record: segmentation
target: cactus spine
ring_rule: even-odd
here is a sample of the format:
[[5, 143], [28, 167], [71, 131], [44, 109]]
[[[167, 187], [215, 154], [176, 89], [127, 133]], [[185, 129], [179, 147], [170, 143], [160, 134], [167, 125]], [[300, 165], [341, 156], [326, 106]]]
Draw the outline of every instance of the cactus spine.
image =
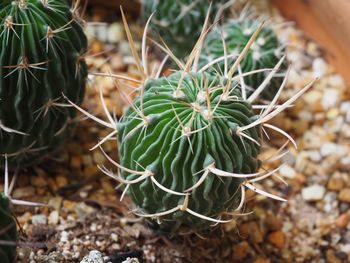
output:
[[0, 5], [1, 28], [0, 35], [1, 50], [0, 55], [0, 154], [8, 154], [11, 162], [23, 165], [33, 162], [45, 154], [55, 150], [71, 135], [73, 127], [72, 123], [76, 113], [73, 108], [61, 107], [64, 100], [61, 95], [63, 94], [79, 105], [83, 98], [87, 67], [82, 56], [86, 53], [87, 41], [82, 29], [73, 13], [65, 0], [48, 1], [44, 0], [5, 0]]
[[[236, 19], [228, 22], [222, 25], [217, 27], [209, 33], [203, 46], [203, 50], [201, 55], [200, 64], [205, 65], [225, 55], [225, 47], [228, 56], [233, 55], [228, 61], [228, 67], [233, 64], [237, 57], [242, 51], [259, 24], [258, 20], [240, 19]], [[273, 27], [264, 27], [254, 43], [243, 59], [240, 64], [240, 68], [243, 74], [257, 70], [272, 68], [276, 65], [283, 55], [283, 47], [279, 42], [272, 28]], [[244, 81], [247, 88], [247, 95], [252, 94], [268, 75], [266, 71], [255, 73], [244, 77]], [[268, 100], [272, 100], [282, 83], [283, 77], [275, 77], [270, 82], [269, 86], [262, 92], [261, 97]], [[224, 61], [220, 61], [213, 66], [214, 71], [218, 71], [223, 75], [225, 72], [225, 65]], [[288, 64], [282, 63], [280, 70], [282, 72], [286, 70]], [[225, 41], [226, 47], [223, 46], [223, 40]]]

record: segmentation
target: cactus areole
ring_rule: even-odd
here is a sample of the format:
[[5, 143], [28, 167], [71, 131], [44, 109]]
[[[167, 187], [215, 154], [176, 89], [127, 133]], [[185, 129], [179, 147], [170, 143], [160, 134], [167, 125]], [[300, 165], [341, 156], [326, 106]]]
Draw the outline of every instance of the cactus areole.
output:
[[[15, 262], [16, 254], [16, 248], [15, 244], [10, 244], [17, 241], [17, 233], [15, 221], [11, 215], [9, 207], [10, 200], [2, 193], [0, 193], [0, 242], [3, 242], [4, 244], [0, 244], [0, 258], [2, 263], [11, 263]], [[5, 242], [9, 242], [6, 245]]]
[[72, 107], [62, 107], [65, 101], [62, 94], [78, 104], [82, 101], [87, 70], [83, 57], [87, 47], [87, 40], [79, 23], [65, 0], [50, 1], [46, 0], [4, 0], [0, 4], [0, 91], [0, 155], [7, 154], [11, 162], [25, 165], [38, 160], [42, 156], [57, 149], [72, 134], [73, 122], [76, 112]]
[[144, 93], [136, 99], [127, 111], [118, 125], [120, 162], [123, 167], [122, 178], [127, 181], [130, 194], [138, 209], [137, 213], [157, 220], [159, 224], [155, 223], [161, 230], [175, 232], [181, 227], [188, 227], [193, 231], [205, 229], [216, 223], [214, 219], [224, 220], [226, 212], [231, 212], [239, 206], [241, 194], [240, 187], [243, 180], [239, 175], [243, 174], [247, 175], [256, 173], [261, 163], [257, 158], [259, 147], [254, 141], [260, 141], [260, 134], [259, 127], [253, 127], [245, 132], [252, 140], [243, 140], [236, 133], [237, 128], [251, 124], [257, 117], [254, 113], [250, 104], [242, 100], [238, 88], [232, 87], [219, 77], [205, 73], [185, 73], [178, 71], [168, 77], [164, 77], [154, 80], [148, 80], [144, 86]]

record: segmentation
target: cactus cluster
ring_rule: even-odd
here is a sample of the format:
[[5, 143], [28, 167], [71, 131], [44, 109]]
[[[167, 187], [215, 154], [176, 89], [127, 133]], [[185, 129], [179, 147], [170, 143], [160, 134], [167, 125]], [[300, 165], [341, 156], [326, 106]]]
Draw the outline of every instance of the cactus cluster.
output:
[[17, 241], [17, 235], [16, 224], [10, 212], [10, 207], [9, 209], [10, 202], [8, 198], [2, 193], [0, 193], [0, 254], [1, 262], [6, 263], [11, 263], [15, 262], [16, 254], [16, 247], [14, 243]]
[[[233, 64], [239, 54], [240, 54], [259, 25], [258, 20], [242, 19], [236, 19], [228, 22], [220, 26], [216, 27], [209, 33], [203, 46], [203, 51], [201, 55], [200, 64], [203, 66], [225, 55], [225, 51], [230, 58], [227, 61], [228, 67]], [[279, 42], [271, 26], [265, 26], [261, 31], [258, 37], [249, 50], [240, 64], [240, 68], [242, 73], [252, 72], [276, 67], [275, 66], [283, 56], [283, 47]], [[261, 71], [243, 78], [248, 96], [253, 93], [264, 80], [267, 75], [267, 71]], [[276, 76], [270, 80], [269, 88], [268, 86], [261, 95], [262, 99], [272, 100], [281, 85], [283, 80], [283, 76]], [[213, 70], [225, 75], [225, 62], [221, 60], [214, 65]], [[280, 70], [283, 74], [287, 67], [287, 63], [282, 64]]]
[[83, 59], [87, 46], [87, 40], [77, 19], [66, 0], [49, 1], [45, 0], [3, 0], [0, 4], [0, 41], [1, 45], [0, 58], [0, 155], [8, 154], [10, 162], [25, 165], [33, 162], [48, 153], [56, 150], [71, 134], [76, 111], [72, 108], [60, 106], [65, 102], [62, 93], [78, 104], [83, 100], [85, 81], [87, 74], [87, 67]]
[[219, 0], [212, 1], [210, 0], [166, 0], [143, 0], [143, 16], [146, 21], [154, 12], [150, 27], [154, 32], [153, 37], [157, 40], [159, 35], [169, 47], [174, 54], [181, 59], [185, 59], [189, 55], [195, 44], [201, 32], [201, 27], [204, 23], [210, 4], [212, 4], [210, 15], [211, 22], [213, 22], [215, 16], [220, 10], [220, 8], [225, 1]]

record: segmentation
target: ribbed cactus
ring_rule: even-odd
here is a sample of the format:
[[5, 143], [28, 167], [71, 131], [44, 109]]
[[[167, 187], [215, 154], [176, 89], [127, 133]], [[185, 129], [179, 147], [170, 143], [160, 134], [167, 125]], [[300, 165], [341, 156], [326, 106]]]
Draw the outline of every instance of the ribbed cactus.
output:
[[[139, 84], [139, 96], [131, 102], [127, 94], [122, 93], [129, 106], [119, 122], [112, 116], [103, 100], [103, 93], [101, 89], [101, 99], [108, 121], [97, 118], [68, 100], [71, 104], [98, 123], [113, 130], [95, 148], [117, 135], [119, 151], [119, 163], [105, 154], [109, 161], [117, 167], [118, 171], [114, 172], [102, 166], [98, 166], [104, 173], [125, 185], [121, 199], [127, 191], [136, 205], [135, 214], [150, 219], [154, 226], [163, 231], [177, 233], [185, 229], [193, 232], [206, 229], [212, 225], [233, 220], [245, 203], [245, 189], [249, 189], [259, 194], [281, 201], [285, 199], [261, 189], [256, 183], [274, 175], [279, 169], [272, 170], [259, 169], [263, 165], [258, 158], [262, 142], [262, 135], [267, 133], [267, 129], [272, 129], [282, 134], [295, 145], [293, 140], [287, 133], [267, 122], [288, 107], [308, 89], [312, 86], [313, 82], [302, 89], [294, 96], [281, 105], [275, 105], [286, 83], [285, 79], [274, 99], [267, 105], [256, 104], [256, 99], [267, 85], [267, 81], [263, 81], [261, 88], [256, 91], [253, 97], [243, 98], [239, 87], [240, 77], [234, 73], [244, 57], [245, 51], [249, 49], [261, 30], [262, 25], [253, 33], [243, 51], [225, 75], [213, 74], [209, 64], [199, 69], [197, 62], [200, 56], [200, 49], [194, 48], [185, 65], [169, 53], [180, 69], [168, 76], [160, 77], [162, 66], [157, 70], [150, 71], [147, 56], [146, 32], [143, 39], [140, 58], [136, 51], [135, 45], [124, 15], [123, 20], [134, 57], [141, 79], [133, 79], [107, 73], [100, 73], [101, 76], [120, 78], [119, 85], [125, 80]], [[202, 46], [207, 31], [203, 30], [195, 47]], [[276, 73], [282, 59], [269, 74], [268, 79]], [[273, 158], [278, 159], [287, 143], [285, 143]], [[259, 115], [254, 111], [259, 108]]]
[[212, 21], [222, 5], [225, 1], [217, 0], [212, 1], [208, 0], [166, 0], [168, 1], [160, 0], [143, 0], [143, 17], [147, 20], [153, 12], [155, 12], [150, 25], [154, 32], [153, 37], [158, 40], [158, 34], [163, 38], [165, 42], [176, 56], [182, 59], [186, 58], [190, 53], [196, 42], [201, 32], [201, 29], [204, 22], [211, 2], [212, 4], [210, 19]]
[[[220, 78], [204, 73], [186, 74], [181, 82], [181, 71], [170, 76], [146, 82], [144, 95], [135, 100], [119, 124], [118, 131], [119, 152], [121, 165], [135, 171], [124, 170], [122, 176], [125, 180], [139, 182], [130, 185], [130, 193], [135, 203], [144, 213], [155, 214], [171, 210], [188, 201], [187, 208], [207, 217], [218, 218], [225, 212], [231, 211], [239, 205], [241, 196], [240, 188], [243, 178], [233, 178], [234, 174], [255, 174], [260, 166], [257, 157], [260, 147], [253, 141], [260, 141], [260, 131], [257, 127], [250, 129], [246, 134], [254, 140], [250, 141], [243, 141], [237, 134], [237, 127], [249, 125], [257, 119], [249, 103], [243, 101], [238, 91], [228, 87], [226, 92], [225, 85]], [[180, 226], [188, 226], [195, 229], [207, 228], [212, 222], [203, 220], [187, 212], [180, 209], [161, 218], [161, 228], [177, 230]], [[219, 176], [226, 170], [230, 175]], [[143, 111], [135, 111], [136, 108]]]
[[76, 114], [75, 109], [61, 106], [64, 101], [63, 94], [78, 104], [83, 100], [85, 81], [87, 74], [87, 67], [84, 61], [83, 56], [87, 47], [87, 41], [82, 28], [76, 20], [76, 16], [72, 12], [66, 0], [3, 0], [0, 4], [0, 14], [1, 22], [0, 41], [1, 45], [0, 60], [0, 154], [8, 154], [12, 163], [27, 164], [36, 160], [46, 154], [57, 149], [61, 144], [71, 136], [73, 126], [72, 122]]
[[[203, 50], [201, 54], [200, 64], [205, 65], [223, 56], [225, 52], [222, 38], [225, 42], [227, 55], [237, 55], [228, 59], [228, 68], [233, 64], [236, 58], [246, 45], [248, 41], [259, 25], [260, 22], [246, 19], [240, 20], [233, 20], [217, 27], [209, 33], [203, 46]], [[284, 50], [282, 46], [279, 42], [276, 35], [271, 27], [264, 27], [254, 43], [241, 62], [240, 65], [242, 73], [245, 73], [257, 70], [272, 68], [276, 65], [283, 55]], [[249, 95], [265, 80], [268, 71], [252, 74], [244, 77], [244, 81], [247, 87], [247, 95]], [[270, 100], [274, 97], [280, 86], [283, 80], [283, 76], [275, 76], [271, 81], [269, 87], [261, 94], [262, 98]], [[223, 74], [225, 70], [225, 62], [222, 60], [213, 66], [214, 71], [218, 71]], [[282, 74], [286, 69], [288, 64], [284, 63], [279, 70]]]
[[0, 193], [0, 258], [2, 263], [11, 263], [15, 262], [16, 254], [16, 245], [14, 244], [17, 240], [17, 235], [16, 224], [10, 212], [9, 206], [10, 202], [8, 198], [2, 193]]

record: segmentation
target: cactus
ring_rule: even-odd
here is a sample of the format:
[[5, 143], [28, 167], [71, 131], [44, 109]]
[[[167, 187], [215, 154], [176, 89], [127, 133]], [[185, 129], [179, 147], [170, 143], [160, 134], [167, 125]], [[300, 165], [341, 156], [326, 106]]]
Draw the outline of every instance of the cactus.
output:
[[56, 150], [66, 140], [71, 136], [73, 128], [73, 120], [77, 114], [74, 108], [61, 107], [64, 100], [62, 93], [78, 104], [83, 100], [85, 81], [87, 74], [87, 67], [83, 59], [87, 46], [87, 40], [74, 12], [70, 8], [65, 0], [48, 1], [44, 0], [4, 0], [0, 5], [1, 30], [0, 35], [1, 50], [0, 57], [0, 154], [8, 154], [10, 162], [24, 165], [34, 162], [46, 154]]
[[[121, 198], [128, 192], [136, 205], [135, 214], [149, 219], [159, 230], [174, 233], [178, 233], [185, 229], [191, 232], [204, 230], [214, 224], [232, 221], [245, 203], [245, 189], [249, 189], [259, 194], [281, 201], [286, 201], [281, 197], [267, 192], [254, 184], [275, 174], [280, 168], [268, 171], [258, 169], [263, 165], [258, 157], [262, 141], [262, 130], [273, 129], [286, 137], [287, 141], [273, 158], [281, 158], [281, 153], [290, 140], [295, 146], [294, 140], [282, 130], [267, 122], [288, 107], [307, 90], [312, 86], [313, 81], [281, 105], [275, 105], [286, 83], [286, 78], [269, 105], [257, 105], [255, 100], [268, 84], [265, 80], [259, 89], [247, 99], [243, 98], [238, 87], [240, 77], [235, 74], [237, 68], [261, 30], [261, 26], [253, 33], [246, 46], [226, 75], [222, 76], [206, 70], [210, 65], [197, 69], [197, 63], [201, 54], [198, 46], [202, 46], [207, 30], [203, 30], [185, 65], [169, 51], [168, 55], [179, 65], [179, 70], [168, 76], [160, 77], [165, 59], [156, 74], [149, 74], [149, 64], [147, 60], [147, 22], [142, 42], [141, 59], [137, 53], [129, 28], [123, 14], [123, 21], [141, 79], [133, 79], [107, 73], [99, 73], [100, 76], [119, 78], [118, 84], [125, 80], [139, 83], [139, 96], [130, 102], [128, 95], [120, 91], [129, 103], [129, 107], [119, 121], [112, 117], [103, 99], [103, 93], [101, 89], [101, 100], [108, 122], [94, 116], [68, 100], [70, 104], [98, 123], [113, 130], [95, 148], [117, 135], [119, 154], [119, 163], [105, 154], [109, 161], [119, 169], [116, 173], [103, 166], [99, 166], [102, 172], [126, 186]], [[281, 63], [281, 60], [268, 75], [267, 79], [272, 78]], [[259, 115], [255, 113], [254, 108], [263, 110]]]
[[8, 198], [2, 193], [0, 193], [0, 252], [1, 262], [6, 263], [11, 263], [15, 262], [16, 254], [16, 247], [13, 243], [17, 241], [17, 234], [16, 225], [14, 220], [10, 212], [9, 206], [10, 202]]
[[144, 0], [143, 9], [143, 17], [147, 20], [154, 11], [154, 14], [150, 25], [153, 31], [155, 31], [154, 36], [157, 40], [158, 34], [163, 38], [165, 42], [176, 56], [182, 59], [186, 58], [190, 53], [196, 42], [201, 32], [201, 26], [204, 22], [211, 2], [212, 2], [212, 6], [210, 19], [213, 20], [222, 5], [224, 1], [218, 0], [214, 1], [206, 0], [170, 0], [166, 1], [160, 0]]
[[[225, 41], [227, 54], [235, 56], [228, 59], [228, 67], [233, 63], [238, 55], [246, 45], [251, 36], [259, 25], [258, 20], [240, 19], [236, 19], [228, 22], [222, 25], [217, 27], [209, 33], [203, 46], [203, 50], [201, 54], [200, 64], [205, 65], [225, 55], [222, 37]], [[256, 70], [261, 70], [274, 67], [283, 55], [283, 47], [279, 42], [272, 28], [273, 27], [264, 27], [249, 51], [241, 62], [240, 66], [242, 73], [252, 72]], [[266, 71], [261, 71], [254, 74], [245, 76], [244, 80], [248, 97], [263, 82], [266, 77]], [[268, 100], [272, 100], [281, 85], [283, 77], [275, 77], [271, 79], [269, 87], [265, 89], [263, 93], [261, 93], [261, 97]], [[224, 74], [225, 68], [225, 64], [223, 60], [214, 65], [213, 69]], [[281, 67], [281, 71], [286, 70], [287, 64], [283, 63]]]

